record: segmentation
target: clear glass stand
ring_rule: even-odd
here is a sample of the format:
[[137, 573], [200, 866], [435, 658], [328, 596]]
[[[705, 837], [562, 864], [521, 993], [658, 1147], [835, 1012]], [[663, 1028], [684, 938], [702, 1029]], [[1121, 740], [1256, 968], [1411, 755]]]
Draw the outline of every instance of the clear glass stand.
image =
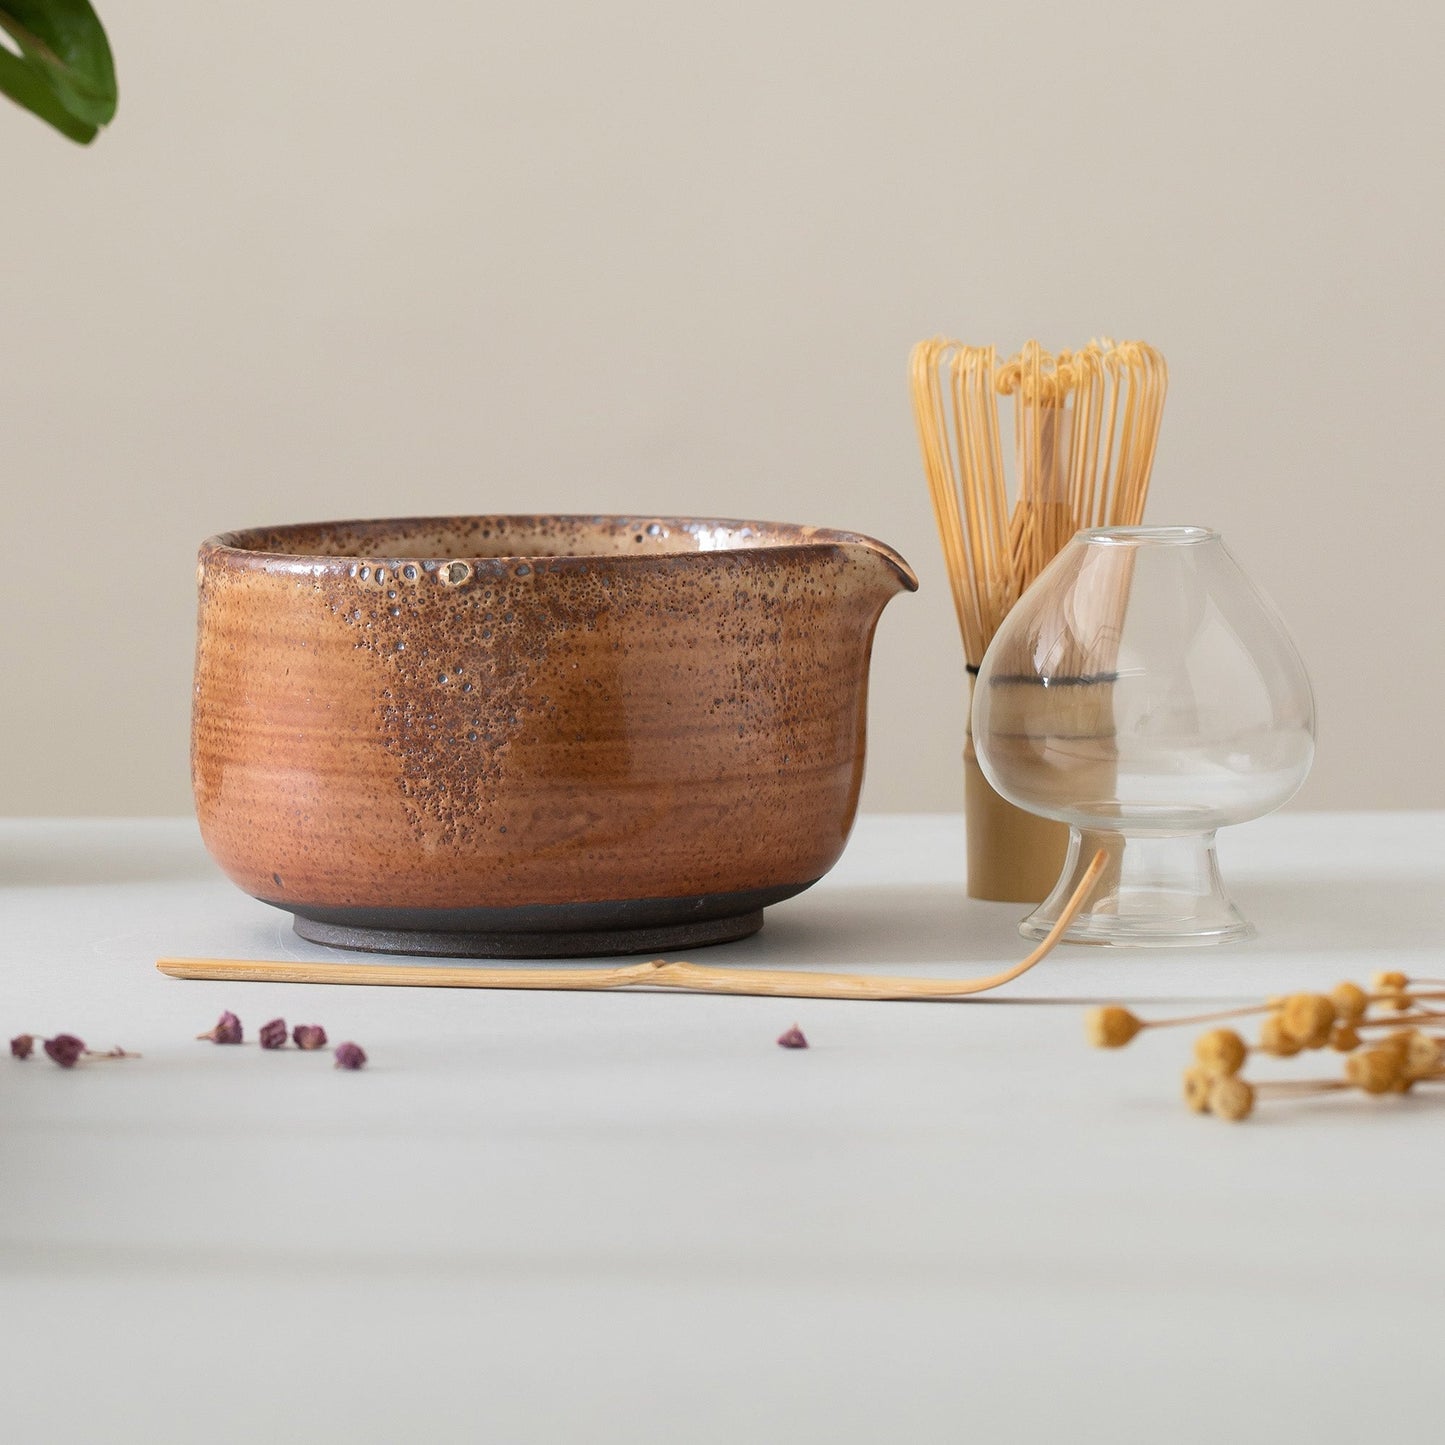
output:
[[1075, 829], [1061, 877], [1050, 896], [1021, 926], [1026, 937], [1043, 937], [1098, 850], [1105, 850], [1110, 865], [1091, 902], [1063, 935], [1068, 941], [1161, 946], [1223, 943], [1253, 934], [1224, 891], [1215, 857], [1213, 830], [1262, 816], [1285, 803], [1304, 782], [1314, 755], [1314, 703], [1304, 666], [1280, 619], [1209, 528], [1099, 527], [1078, 532], [1007, 613], [984, 654], [973, 690], [971, 733], [981, 773], [1002, 799], [1024, 810]]
[[1255, 929], [1245, 920], [1225, 893], [1216, 858], [1214, 832], [1187, 834], [1132, 833], [1072, 828], [1066, 861], [1058, 882], [1049, 897], [1019, 924], [1022, 935], [1039, 940], [1048, 933], [1099, 849], [1107, 852], [1109, 861], [1092, 897], [1063, 936], [1064, 942], [1137, 946], [1190, 946], [1242, 940], [1254, 936]]

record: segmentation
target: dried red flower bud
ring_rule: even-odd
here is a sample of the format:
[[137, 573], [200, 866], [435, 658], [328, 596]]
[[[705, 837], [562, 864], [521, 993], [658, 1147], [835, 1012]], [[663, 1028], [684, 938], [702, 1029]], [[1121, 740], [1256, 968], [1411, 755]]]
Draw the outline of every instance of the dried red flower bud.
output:
[[295, 1044], [301, 1050], [315, 1050], [325, 1047], [327, 1040], [327, 1035], [323, 1027], [319, 1025], [303, 1025], [295, 1026], [292, 1036]]
[[70, 1068], [74, 1066], [85, 1052], [85, 1046], [82, 1040], [70, 1034], [59, 1034], [43, 1042], [43, 1048], [48, 1057], [61, 1067]]
[[288, 1031], [284, 1019], [278, 1018], [272, 1020], [261, 1026], [258, 1035], [260, 1046], [264, 1049], [274, 1050], [284, 1047], [288, 1038]]
[[241, 1044], [243, 1037], [241, 1021], [233, 1012], [225, 1011], [220, 1017], [212, 1030], [197, 1036], [198, 1040], [208, 1040], [218, 1044]]
[[29, 1034], [22, 1034], [10, 1039], [10, 1051], [13, 1057], [23, 1060], [29, 1058], [32, 1054], [35, 1041], [33, 1036]]
[[335, 1067], [351, 1070], [361, 1069], [367, 1062], [367, 1057], [364, 1051], [356, 1044], [352, 1042], [344, 1042], [335, 1049]]
[[795, 1024], [778, 1037], [776, 1042], [781, 1047], [791, 1049], [804, 1049], [809, 1047], [807, 1039], [799, 1027]]

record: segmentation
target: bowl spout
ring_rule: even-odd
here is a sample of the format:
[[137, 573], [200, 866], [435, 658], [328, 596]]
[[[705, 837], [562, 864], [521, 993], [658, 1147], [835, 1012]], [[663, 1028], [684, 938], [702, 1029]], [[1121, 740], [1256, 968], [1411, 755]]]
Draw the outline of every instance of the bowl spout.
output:
[[918, 579], [912, 568], [896, 550], [884, 543], [860, 534], [845, 534], [845, 545], [851, 557], [861, 566], [876, 588], [875, 596], [879, 611], [893, 597], [902, 592], [914, 592], [918, 590]]

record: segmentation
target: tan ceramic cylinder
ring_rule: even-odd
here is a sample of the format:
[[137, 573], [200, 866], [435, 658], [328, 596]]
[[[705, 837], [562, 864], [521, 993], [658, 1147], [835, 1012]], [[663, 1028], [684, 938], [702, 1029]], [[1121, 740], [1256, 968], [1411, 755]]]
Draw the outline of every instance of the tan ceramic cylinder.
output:
[[[976, 755], [970, 726], [963, 755], [968, 896], [982, 900], [1037, 904], [1050, 894], [1063, 869], [1070, 832], [1067, 825], [1026, 812], [1002, 798], [984, 777]], [[970, 678], [970, 714], [973, 683]]]

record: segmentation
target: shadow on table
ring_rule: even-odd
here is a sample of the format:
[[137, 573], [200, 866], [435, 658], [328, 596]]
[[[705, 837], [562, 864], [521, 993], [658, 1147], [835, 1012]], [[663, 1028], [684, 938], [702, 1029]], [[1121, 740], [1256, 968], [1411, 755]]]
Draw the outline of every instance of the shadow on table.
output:
[[1312, 881], [1266, 882], [1241, 885], [1232, 891], [1241, 910], [1259, 928], [1259, 943], [1271, 952], [1307, 951], [1325, 953], [1407, 950], [1436, 946], [1445, 931], [1445, 879], [1423, 874], [1415, 878], [1363, 879], [1354, 883], [1335, 878]]
[[[995, 972], [1022, 958], [1032, 946], [1016, 930], [1024, 909], [1017, 905], [978, 902], [967, 898], [961, 886], [904, 885], [815, 890], [767, 909], [763, 931], [749, 938], [709, 947], [664, 950], [664, 956], [720, 966], [788, 968], [809, 966], [862, 972], [878, 967], [954, 965], [969, 973]], [[324, 960], [466, 964], [464, 959], [422, 959], [386, 954], [352, 954], [299, 940], [289, 931], [289, 918], [266, 911], [255, 915], [257, 955]], [[578, 964], [612, 965], [636, 959], [580, 956], [551, 960], [561, 967]], [[532, 967], [534, 960], [475, 960], [489, 967]]]
[[[820, 969], [834, 972], [981, 979], [1002, 971], [1026, 956], [1032, 946], [1016, 931], [1021, 907], [968, 900], [960, 885], [864, 886], [803, 896], [770, 908], [765, 929], [750, 938], [714, 947], [666, 950], [659, 956], [726, 968]], [[1081, 1005], [1114, 1002], [1172, 1005], [1250, 998], [1255, 962], [1246, 947], [1229, 951], [1237, 985], [1206, 972], [1198, 992], [1182, 992], [1155, 968], [1162, 954], [1173, 963], [1187, 958], [1194, 950], [1117, 950], [1063, 945], [1040, 968], [998, 994], [988, 993], [967, 999], [975, 1005]], [[329, 949], [296, 937], [285, 914], [254, 904], [238, 921], [225, 953], [229, 956], [327, 962], [358, 966], [358, 984], [367, 963], [464, 968], [471, 962], [488, 971], [533, 970], [537, 961], [410, 957]], [[568, 957], [547, 961], [560, 969], [624, 965], [659, 955], [652, 951], [635, 957]], [[198, 940], [194, 944], [179, 932], [167, 952], [204, 957], [210, 947], [210, 923], [197, 914]], [[1128, 985], [1132, 965], [1139, 965], [1148, 994]]]
[[[961, 885], [912, 885], [820, 890], [768, 909], [764, 930], [754, 938], [708, 952], [719, 960], [787, 967], [789, 962], [861, 971], [873, 966], [952, 964], [1001, 968], [1024, 957], [1032, 945], [1016, 931], [1027, 906], [969, 900]], [[1338, 954], [1420, 950], [1445, 935], [1445, 880], [1426, 877], [1364, 881], [1352, 887], [1337, 880], [1265, 882], [1237, 889], [1239, 907], [1260, 929], [1257, 940], [1227, 948], [1198, 950], [1200, 958], [1246, 957], [1249, 952]], [[1056, 960], [1124, 958], [1127, 952], [1064, 945], [1055, 956]]]
[[993, 964], [1000, 968], [1024, 956], [1031, 946], [1018, 934], [1017, 924], [1027, 907], [970, 900], [959, 885], [875, 885], [838, 890], [821, 889], [767, 909], [764, 931], [752, 938], [708, 952], [720, 962], [758, 962], [784, 968], [791, 962], [860, 969], [876, 965]]

